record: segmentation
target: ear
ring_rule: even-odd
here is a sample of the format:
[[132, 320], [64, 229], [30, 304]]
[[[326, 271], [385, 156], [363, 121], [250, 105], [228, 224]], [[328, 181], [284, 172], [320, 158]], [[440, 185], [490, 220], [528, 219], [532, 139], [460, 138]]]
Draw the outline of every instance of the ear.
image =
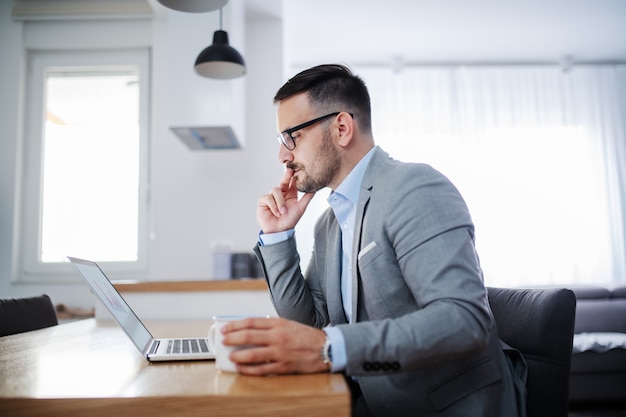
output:
[[354, 138], [356, 126], [353, 117], [349, 113], [345, 112], [341, 112], [337, 117], [338, 129], [338, 140], [337, 142], [340, 146], [345, 147], [349, 146], [353, 139]]

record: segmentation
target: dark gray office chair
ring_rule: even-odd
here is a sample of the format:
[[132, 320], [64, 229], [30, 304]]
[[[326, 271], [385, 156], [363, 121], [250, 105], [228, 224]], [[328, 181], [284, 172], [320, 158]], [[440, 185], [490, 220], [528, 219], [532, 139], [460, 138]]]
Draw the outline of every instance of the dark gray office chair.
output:
[[44, 294], [39, 296], [14, 299], [0, 299], [0, 336], [4, 336], [49, 327], [58, 324], [57, 316], [51, 300], [49, 296]]
[[568, 407], [569, 383], [574, 327], [576, 299], [574, 292], [567, 289], [522, 289], [488, 288], [488, 297], [500, 337], [504, 342], [520, 351], [528, 364], [527, 387], [527, 417], [568, 417]]

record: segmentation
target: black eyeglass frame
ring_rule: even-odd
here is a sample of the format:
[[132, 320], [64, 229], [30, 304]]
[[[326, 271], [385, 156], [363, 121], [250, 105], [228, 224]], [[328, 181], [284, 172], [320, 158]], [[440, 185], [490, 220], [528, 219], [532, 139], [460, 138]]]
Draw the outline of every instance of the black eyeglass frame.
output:
[[[295, 139], [292, 134], [297, 131], [305, 128], [322, 121], [323, 120], [330, 117], [334, 117], [340, 114], [342, 112], [334, 112], [319, 117], [306, 122], [291, 128], [285, 130], [280, 133], [277, 137], [278, 142], [285, 146], [289, 151], [294, 150], [296, 146]], [[352, 113], [348, 113], [351, 117], [355, 117]]]

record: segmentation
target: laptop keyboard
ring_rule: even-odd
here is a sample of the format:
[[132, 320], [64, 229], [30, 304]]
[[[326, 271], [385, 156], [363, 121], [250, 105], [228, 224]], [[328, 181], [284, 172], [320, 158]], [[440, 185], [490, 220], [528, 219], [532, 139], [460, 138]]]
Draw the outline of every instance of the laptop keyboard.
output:
[[207, 353], [210, 351], [206, 342], [206, 339], [174, 339], [168, 341], [167, 354], [194, 353]]

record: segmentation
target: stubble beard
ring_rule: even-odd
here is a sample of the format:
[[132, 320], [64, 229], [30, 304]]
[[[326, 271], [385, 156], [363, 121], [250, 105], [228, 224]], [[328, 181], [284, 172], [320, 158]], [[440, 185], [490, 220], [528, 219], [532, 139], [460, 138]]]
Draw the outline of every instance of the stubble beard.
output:
[[287, 168], [298, 170], [296, 181], [296, 189], [301, 192], [306, 193], [314, 193], [330, 185], [340, 168], [341, 162], [339, 155], [334, 146], [328, 129], [325, 129], [322, 140], [322, 142], [314, 159], [315, 162], [307, 169], [300, 163], [287, 164]]

